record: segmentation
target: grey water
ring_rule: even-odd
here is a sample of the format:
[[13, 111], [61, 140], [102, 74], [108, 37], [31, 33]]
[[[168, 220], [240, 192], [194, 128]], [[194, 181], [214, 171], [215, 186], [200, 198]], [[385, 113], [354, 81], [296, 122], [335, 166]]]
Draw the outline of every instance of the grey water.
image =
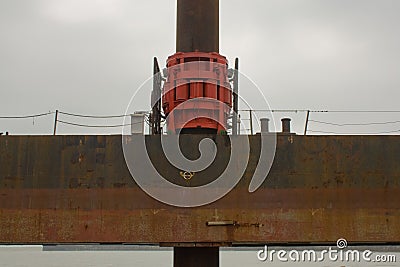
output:
[[[145, 267], [162, 266], [169, 267], [173, 266], [173, 249], [152, 247], [133, 247], [125, 246], [121, 247], [89, 246], [63, 246], [53, 247], [31, 246], [0, 246], [0, 267], [68, 267], [72, 266], [77, 267]], [[373, 252], [373, 257], [380, 255], [392, 256], [392, 262], [332, 262], [328, 259], [320, 262], [292, 262], [294, 261], [283, 262], [279, 261], [275, 258], [273, 262], [268, 260], [264, 261], [259, 260], [257, 254], [262, 248], [239, 248], [221, 249], [220, 256], [220, 267], [251, 267], [268, 266], [277, 267], [300, 266], [343, 267], [380, 266], [400, 266], [400, 247], [387, 246], [385, 247], [369, 247], [365, 248], [361, 247], [353, 248], [362, 251], [367, 249]], [[295, 250], [313, 249], [317, 251], [324, 250], [320, 247], [294, 248], [284, 248], [270, 247], [269, 251], [274, 250], [278, 251], [282, 249], [286, 251]]]

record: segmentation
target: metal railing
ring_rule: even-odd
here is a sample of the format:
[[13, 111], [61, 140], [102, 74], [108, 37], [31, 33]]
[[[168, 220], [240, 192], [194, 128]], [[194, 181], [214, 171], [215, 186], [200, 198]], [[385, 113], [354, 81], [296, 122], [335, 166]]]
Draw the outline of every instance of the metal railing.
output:
[[[400, 133], [400, 110], [335, 110], [279, 109], [274, 110], [250, 109], [239, 110], [239, 117], [237, 121], [239, 134], [248, 134], [252, 135], [260, 131], [260, 126], [259, 122], [261, 118], [269, 118], [272, 122], [272, 131], [279, 131], [277, 124], [278, 119], [289, 117], [293, 119], [295, 133], [307, 135], [308, 134], [372, 134], [376, 135]], [[5, 128], [6, 123], [1, 123], [4, 120], [13, 122], [6, 125], [12, 129], [4, 129], [0, 128], [0, 134], [7, 132], [12, 133], [13, 124], [17, 124], [17, 121], [32, 120], [34, 126], [36, 120], [53, 116], [53, 135], [60, 129], [59, 124], [69, 127], [100, 129], [119, 129], [133, 124], [126, 123], [126, 118], [131, 116], [130, 114], [112, 115], [94, 115], [71, 113], [58, 110], [28, 115], [8, 116], [0, 116], [0, 126]], [[149, 124], [148, 114], [145, 118], [145, 123]]]

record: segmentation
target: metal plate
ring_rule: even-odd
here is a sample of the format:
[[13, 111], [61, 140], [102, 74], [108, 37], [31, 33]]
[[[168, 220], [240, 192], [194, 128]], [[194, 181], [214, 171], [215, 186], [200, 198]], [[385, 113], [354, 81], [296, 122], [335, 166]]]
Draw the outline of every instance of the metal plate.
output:
[[[331, 243], [342, 237], [353, 243], [376, 243], [389, 242], [400, 243], [400, 149], [400, 136], [305, 136], [279, 135], [276, 157], [268, 178], [259, 190], [251, 194], [247, 190], [259, 156], [259, 136], [249, 136], [252, 151], [250, 162], [243, 178], [233, 191], [219, 201], [204, 207], [189, 209], [171, 207], [160, 203], [145, 194], [132, 179], [124, 161], [121, 145], [121, 136], [0, 136], [0, 243], [153, 243], [215, 243], [223, 244], [306, 243]], [[173, 167], [161, 156], [157, 163], [157, 167], [170, 175], [171, 181], [185, 183], [178, 170]], [[214, 139], [218, 147], [219, 159], [222, 163], [229, 155], [229, 148], [223, 135]], [[195, 145], [202, 137], [189, 135], [181, 137], [189, 152], [198, 149]], [[158, 137], [147, 137], [147, 144], [152, 154], [161, 155]], [[225, 225], [215, 225], [215, 222], [233, 222]], [[213, 167], [216, 173], [222, 165]], [[196, 174], [195, 178], [201, 179], [202, 174]], [[197, 185], [194, 179], [192, 186]]]

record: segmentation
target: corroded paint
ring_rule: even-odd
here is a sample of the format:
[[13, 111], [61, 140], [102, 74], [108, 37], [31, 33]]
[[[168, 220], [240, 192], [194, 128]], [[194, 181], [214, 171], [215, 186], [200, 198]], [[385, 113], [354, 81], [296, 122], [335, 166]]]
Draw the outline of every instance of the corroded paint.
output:
[[[221, 200], [208, 206], [192, 209], [175, 208], [159, 203], [140, 190], [131, 177], [124, 161], [120, 136], [12, 136], [0, 137], [0, 243], [85, 243], [89, 242], [114, 243], [218, 243], [231, 244], [296, 243], [331, 243], [343, 236], [351, 242], [363, 243], [400, 242], [400, 140], [399, 136], [305, 136], [279, 135], [276, 158], [270, 173], [261, 188], [253, 194], [248, 193], [247, 189], [258, 160], [259, 136], [250, 136], [252, 152], [249, 165], [241, 181], [234, 190]], [[158, 155], [157, 165], [173, 182], [185, 184], [178, 170], [169, 165], [165, 158], [159, 156], [160, 146], [156, 137], [148, 137], [149, 154]], [[218, 147], [218, 162], [209, 172], [220, 172], [229, 154], [225, 136], [218, 136], [215, 140]], [[181, 142], [185, 145], [186, 153], [196, 155], [199, 136], [184, 136]], [[199, 173], [194, 176], [191, 186], [202, 184], [209, 173]], [[207, 226], [208, 221], [233, 221], [234, 225], [222, 226]]]

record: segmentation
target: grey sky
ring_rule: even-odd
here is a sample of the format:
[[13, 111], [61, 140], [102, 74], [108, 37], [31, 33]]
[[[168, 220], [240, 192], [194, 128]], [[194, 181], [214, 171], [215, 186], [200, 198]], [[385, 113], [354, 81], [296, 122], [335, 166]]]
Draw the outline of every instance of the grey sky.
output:
[[[157, 56], [164, 67], [167, 56], [175, 52], [175, 0], [151, 0], [147, 1], [123, 0], [0, 0], [0, 116], [39, 113], [57, 109], [76, 113], [93, 114], [123, 114], [133, 93], [152, 73], [152, 57]], [[238, 56], [241, 60], [241, 71], [252, 79], [261, 88], [273, 109], [307, 109], [386, 110], [399, 109], [400, 67], [400, 0], [253, 0], [249, 1], [221, 0], [220, 52], [232, 61]], [[0, 120], [0, 132], [8, 130], [14, 133], [51, 133], [52, 121], [53, 117], [41, 119], [20, 121]], [[340, 122], [400, 120], [399, 114], [383, 115], [320, 115], [316, 114], [317, 119]], [[94, 133], [103, 131], [60, 126], [59, 133]], [[301, 132], [304, 114], [293, 114], [297, 129]], [[395, 124], [381, 130], [397, 130], [400, 126]], [[253, 105], [257, 107], [257, 99], [246, 99]], [[149, 105], [149, 99], [143, 99], [143, 106]], [[100, 121], [78, 121], [89, 123], [105, 123]], [[109, 132], [119, 132], [115, 129]]]

